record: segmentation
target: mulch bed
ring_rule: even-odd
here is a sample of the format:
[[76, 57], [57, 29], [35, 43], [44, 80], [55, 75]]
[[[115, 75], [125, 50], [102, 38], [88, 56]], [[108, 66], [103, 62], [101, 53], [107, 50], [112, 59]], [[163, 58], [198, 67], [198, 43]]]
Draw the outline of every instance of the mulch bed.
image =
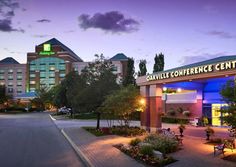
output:
[[236, 164], [236, 153], [226, 156], [223, 158], [221, 159], [227, 160], [233, 162], [235, 162]]

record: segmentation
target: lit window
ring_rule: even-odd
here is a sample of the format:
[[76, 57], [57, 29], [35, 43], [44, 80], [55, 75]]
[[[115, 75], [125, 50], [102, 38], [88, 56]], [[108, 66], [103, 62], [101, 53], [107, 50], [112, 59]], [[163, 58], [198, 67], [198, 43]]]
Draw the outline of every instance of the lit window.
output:
[[5, 83], [4, 82], [0, 82], [0, 85], [5, 85]]
[[17, 82], [17, 86], [22, 86], [22, 82]]
[[8, 93], [13, 93], [13, 88], [8, 88]]
[[13, 86], [13, 83], [12, 82], [8, 82], [8, 86]]
[[9, 73], [13, 73], [13, 69], [9, 69], [8, 72]]
[[0, 75], [0, 80], [4, 80], [4, 76], [2, 75]]
[[2, 69], [1, 69], [0, 72], [0, 74], [2, 74], [6, 71]]
[[35, 84], [35, 81], [30, 81], [30, 84]]

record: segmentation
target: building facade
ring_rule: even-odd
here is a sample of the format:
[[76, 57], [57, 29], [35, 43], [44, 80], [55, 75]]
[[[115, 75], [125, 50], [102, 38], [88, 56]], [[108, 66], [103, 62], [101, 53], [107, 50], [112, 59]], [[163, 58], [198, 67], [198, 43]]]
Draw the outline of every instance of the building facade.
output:
[[[0, 85], [6, 85], [7, 93], [17, 98], [26, 97], [31, 98], [27, 96], [35, 95], [29, 92], [34, 92], [35, 90], [40, 88], [41, 86], [45, 86], [49, 88], [54, 86], [60, 83], [65, 77], [68, 73], [72, 71], [77, 71], [80, 75], [81, 71], [91, 62], [85, 62], [78, 56], [69, 48], [55, 38], [53, 38], [35, 47], [35, 52], [27, 53], [27, 64], [20, 64], [12, 58], [7, 58], [0, 61]], [[118, 82], [126, 76], [127, 70], [127, 66], [128, 58], [123, 54], [119, 53], [108, 60], [110, 60], [113, 66], [113, 73], [117, 75], [117, 80]]]
[[0, 61], [0, 85], [5, 85], [7, 94], [13, 96], [13, 97], [25, 92], [26, 91], [25, 87], [26, 83], [26, 64], [20, 64], [15, 60], [12, 58], [8, 57]]
[[199, 118], [203, 116], [208, 118], [210, 124], [214, 126], [219, 126], [223, 125], [221, 118], [222, 114], [219, 110], [227, 106], [220, 95], [220, 91], [223, 85], [229, 80], [233, 80], [236, 73], [236, 56], [224, 56], [213, 59], [192, 64], [144, 76], [137, 78], [137, 83], [140, 87], [140, 92], [146, 99], [147, 108], [141, 115], [141, 124], [143, 128], [151, 131], [155, 131], [159, 128], [161, 128], [161, 116], [164, 114], [170, 117], [191, 119], [195, 118]]

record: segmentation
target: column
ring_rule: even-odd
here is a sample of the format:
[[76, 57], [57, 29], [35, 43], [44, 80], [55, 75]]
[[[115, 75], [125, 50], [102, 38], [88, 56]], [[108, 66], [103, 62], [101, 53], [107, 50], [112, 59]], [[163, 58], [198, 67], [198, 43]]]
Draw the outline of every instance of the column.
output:
[[150, 98], [149, 96], [150, 113], [150, 130], [151, 132], [155, 132], [159, 129], [161, 129], [161, 114], [163, 111], [162, 91], [162, 85], [151, 85], [149, 90], [150, 92], [149, 91]]
[[141, 112], [141, 128], [142, 128], [149, 131], [150, 123], [150, 112], [149, 107], [150, 109], [149, 102], [149, 86], [141, 86], [140, 89], [140, 94], [145, 98], [146, 102], [146, 107], [145, 111]]

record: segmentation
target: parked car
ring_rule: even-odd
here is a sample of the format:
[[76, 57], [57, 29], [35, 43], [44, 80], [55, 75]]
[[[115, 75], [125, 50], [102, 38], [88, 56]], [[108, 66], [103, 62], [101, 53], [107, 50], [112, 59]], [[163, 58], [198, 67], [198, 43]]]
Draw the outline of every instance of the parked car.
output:
[[59, 108], [58, 112], [63, 114], [67, 114], [70, 113], [71, 109], [72, 108], [68, 108], [64, 106], [64, 107]]

